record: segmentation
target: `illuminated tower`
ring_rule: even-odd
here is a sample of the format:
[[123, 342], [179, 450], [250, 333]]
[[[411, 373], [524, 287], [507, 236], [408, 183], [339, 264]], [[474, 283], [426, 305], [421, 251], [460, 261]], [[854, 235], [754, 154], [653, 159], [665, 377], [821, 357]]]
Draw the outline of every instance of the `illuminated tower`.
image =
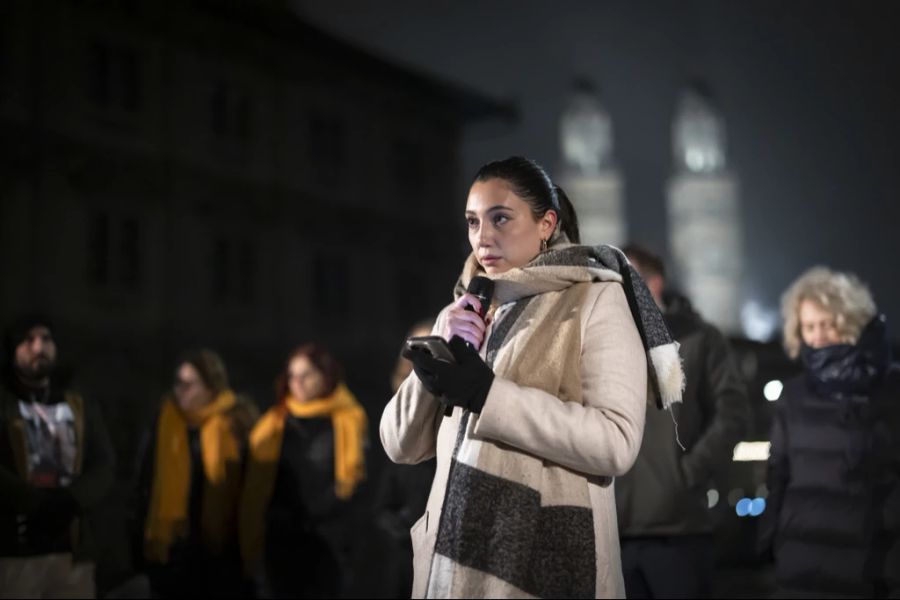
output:
[[613, 159], [613, 131], [610, 116], [601, 103], [598, 95], [589, 83], [581, 81], [576, 83], [560, 119], [560, 139], [562, 160], [559, 179], [563, 188], [572, 201], [578, 216], [582, 243], [591, 245], [606, 244], [621, 245], [625, 240], [626, 227], [623, 212], [623, 183]]
[[673, 146], [675, 170], [668, 187], [668, 220], [673, 262], [682, 287], [703, 317], [727, 332], [736, 333], [740, 327], [740, 292], [743, 263], [741, 225], [737, 178], [727, 167], [725, 151], [725, 129], [723, 120], [713, 106], [708, 95], [697, 86], [690, 86], [681, 94], [673, 125]]

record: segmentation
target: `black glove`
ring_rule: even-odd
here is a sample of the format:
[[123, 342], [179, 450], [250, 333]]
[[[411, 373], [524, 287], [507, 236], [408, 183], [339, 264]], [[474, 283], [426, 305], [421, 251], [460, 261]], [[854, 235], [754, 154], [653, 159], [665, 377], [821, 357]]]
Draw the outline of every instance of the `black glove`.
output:
[[76, 516], [78, 508], [77, 502], [69, 490], [63, 487], [53, 487], [49, 488], [37, 488], [37, 504], [33, 513], [36, 517], [65, 522], [69, 521]]
[[69, 534], [69, 528], [78, 511], [78, 504], [67, 488], [35, 488], [36, 506], [25, 515], [26, 519], [25, 524], [27, 537], [33, 545], [52, 544], [62, 539], [66, 539]]
[[475, 350], [458, 337], [453, 337], [448, 345], [456, 360], [456, 364], [436, 359], [424, 352], [415, 350], [405, 351], [404, 356], [412, 362], [414, 371], [428, 391], [434, 395], [445, 399], [449, 404], [461, 407], [475, 413], [480, 413], [483, 408], [485, 401], [494, 379], [494, 373], [483, 361]]

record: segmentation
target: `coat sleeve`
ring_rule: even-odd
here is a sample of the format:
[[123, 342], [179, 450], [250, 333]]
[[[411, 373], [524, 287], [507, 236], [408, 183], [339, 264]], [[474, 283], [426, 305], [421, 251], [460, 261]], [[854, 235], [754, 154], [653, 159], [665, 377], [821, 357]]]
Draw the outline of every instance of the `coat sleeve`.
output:
[[19, 513], [30, 513], [38, 506], [39, 500], [38, 490], [29, 484], [16, 472], [0, 464], [0, 507]]
[[127, 528], [134, 566], [138, 571], [143, 570], [146, 566], [144, 562], [144, 534], [152, 490], [155, 462], [155, 441], [158, 423], [155, 417], [151, 425], [141, 434], [132, 468], [132, 474], [127, 516]]
[[726, 340], [718, 330], [710, 326], [706, 330], [704, 349], [704, 367], [701, 396], [705, 413], [709, 415], [706, 426], [688, 454], [683, 457], [682, 464], [687, 484], [692, 487], [705, 483], [717, 469], [730, 459], [734, 447], [745, 433], [750, 421], [750, 410], [745, 386]]
[[781, 510], [786, 489], [790, 479], [790, 464], [788, 450], [788, 444], [789, 434], [785, 412], [785, 399], [783, 396], [778, 404], [771, 429], [770, 442], [770, 454], [767, 466], [767, 484], [768, 492], [766, 509], [762, 516], [759, 526], [757, 545], [757, 551], [759, 555], [768, 560], [772, 560], [774, 556], [774, 547]]
[[71, 494], [81, 508], [88, 509], [100, 502], [106, 495], [112, 486], [115, 474], [115, 454], [98, 404], [85, 402], [85, 453], [82, 471], [70, 487]]
[[[20, 472], [14, 467], [13, 446], [21, 446], [24, 441], [24, 430], [14, 427], [12, 420], [8, 418], [6, 402], [14, 402], [5, 396], [0, 388], [0, 455], [3, 459], [0, 463], [0, 510], [25, 514], [33, 512], [38, 506], [40, 502], [40, 495], [38, 490], [27, 482]], [[18, 434], [14, 439], [14, 432]]]
[[505, 443], [553, 462], [587, 474], [605, 476], [619, 476], [628, 471], [636, 458], [640, 447], [647, 407], [647, 358], [623, 290], [620, 285], [605, 285], [597, 296], [589, 314], [583, 338], [581, 362], [583, 389], [583, 404], [565, 402], [542, 390], [518, 385], [512, 381], [497, 377], [494, 381], [475, 429], [476, 435]]
[[[381, 418], [379, 431], [382, 444], [388, 457], [395, 463], [414, 464], [427, 460], [435, 456], [436, 450], [437, 431], [442, 415], [443, 405], [426, 389], [412, 370], [386, 406]], [[434, 336], [441, 330], [446, 319], [447, 307], [440, 313], [433, 329]]]

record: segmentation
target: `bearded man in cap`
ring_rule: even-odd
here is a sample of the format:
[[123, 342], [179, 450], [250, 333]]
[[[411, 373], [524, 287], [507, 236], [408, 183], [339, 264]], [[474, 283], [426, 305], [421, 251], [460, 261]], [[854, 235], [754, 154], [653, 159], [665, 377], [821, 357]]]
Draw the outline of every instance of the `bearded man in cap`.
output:
[[98, 407], [62, 385], [57, 370], [57, 348], [50, 319], [32, 314], [19, 319], [8, 328], [4, 337], [5, 360], [0, 389], [0, 598], [45, 597], [95, 597], [94, 567], [91, 561], [91, 537], [84, 518], [85, 511], [100, 501], [109, 489], [114, 477], [114, 455]]

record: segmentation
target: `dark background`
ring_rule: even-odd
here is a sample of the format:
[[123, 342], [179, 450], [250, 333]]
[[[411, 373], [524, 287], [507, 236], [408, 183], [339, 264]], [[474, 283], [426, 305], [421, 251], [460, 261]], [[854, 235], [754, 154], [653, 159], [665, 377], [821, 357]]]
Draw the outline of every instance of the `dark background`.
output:
[[[897, 272], [900, 174], [897, 164], [900, 48], [894, 2], [414, 2], [147, 0], [25, 0], [0, 3], [0, 323], [36, 309], [54, 316], [62, 361], [81, 389], [101, 403], [120, 458], [117, 489], [101, 512], [104, 556], [98, 575], [102, 590], [118, 582], [129, 567], [122, 539], [137, 442], [170, 384], [179, 354], [198, 345], [212, 347], [224, 356], [234, 386], [264, 408], [272, 402], [272, 384], [290, 348], [310, 340], [322, 341], [342, 359], [349, 384], [369, 413], [371, 442], [369, 482], [362, 492], [362, 523], [370, 523], [375, 488], [386, 461], [376, 433], [391, 370], [408, 326], [447, 304], [467, 250], [462, 214], [469, 179], [482, 162], [515, 154], [532, 156], [554, 173], [559, 163], [558, 120], [576, 78], [592, 81], [613, 121], [616, 160], [624, 178], [628, 234], [661, 251], [667, 250], [665, 190], [672, 171], [671, 122], [679, 96], [688, 80], [704, 81], [726, 125], [728, 166], [739, 179], [745, 266], [744, 297], [775, 311], [781, 291], [803, 270], [817, 263], [854, 271], [870, 285], [878, 305], [891, 318], [900, 301]], [[716, 508], [722, 527], [720, 594], [746, 596], [766, 587], [766, 575], [749, 552], [754, 521], [737, 519], [723, 499]], [[765, 439], [771, 405], [762, 399], [762, 384], [793, 372], [775, 341], [761, 345], [736, 338], [735, 345], [756, 412], [753, 439]], [[375, 593], [379, 574], [377, 531], [360, 546], [354, 591]], [[763, 463], [741, 464], [719, 486], [724, 499], [733, 488], [751, 494], [764, 479]]]
[[394, 59], [515, 103], [522, 117], [518, 125], [500, 134], [472, 129], [462, 148], [467, 175], [487, 160], [521, 152], [553, 168], [559, 160], [558, 120], [574, 78], [583, 77], [596, 84], [613, 121], [616, 156], [624, 175], [629, 235], [666, 250], [665, 185], [672, 171], [671, 121], [679, 94], [689, 79], [705, 81], [726, 123], [728, 164], [739, 178], [746, 262], [745, 297], [775, 308], [782, 290], [804, 269], [817, 263], [853, 271], [870, 284], [877, 303], [890, 315], [900, 303], [900, 283], [891, 265], [900, 252], [895, 229], [900, 223], [900, 171], [897, 167], [900, 53], [895, 2], [651, 2], [505, 1], [418, 2], [411, 0], [376, 3], [321, 0], [296, 0], [296, 11], [341, 36]]

